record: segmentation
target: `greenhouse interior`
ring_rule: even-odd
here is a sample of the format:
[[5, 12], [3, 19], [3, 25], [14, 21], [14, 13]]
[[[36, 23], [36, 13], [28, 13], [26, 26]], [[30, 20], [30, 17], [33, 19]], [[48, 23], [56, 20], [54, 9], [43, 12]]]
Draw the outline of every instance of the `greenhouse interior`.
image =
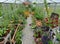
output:
[[60, 44], [60, 0], [0, 0], [0, 44]]

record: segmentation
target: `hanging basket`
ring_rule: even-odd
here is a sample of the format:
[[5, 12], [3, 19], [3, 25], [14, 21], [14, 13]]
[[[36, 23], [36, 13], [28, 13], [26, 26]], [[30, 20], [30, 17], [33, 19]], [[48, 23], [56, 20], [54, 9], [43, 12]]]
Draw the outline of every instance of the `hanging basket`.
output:
[[36, 4], [36, 2], [32, 3], [35, 4]]
[[31, 3], [27, 2], [23, 2], [24, 5], [29, 5]]

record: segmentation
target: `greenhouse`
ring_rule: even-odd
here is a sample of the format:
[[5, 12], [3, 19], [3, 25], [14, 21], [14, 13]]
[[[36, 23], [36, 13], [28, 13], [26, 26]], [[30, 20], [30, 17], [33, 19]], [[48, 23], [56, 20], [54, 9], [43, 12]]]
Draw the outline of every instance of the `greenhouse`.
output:
[[0, 0], [0, 44], [60, 44], [60, 0]]

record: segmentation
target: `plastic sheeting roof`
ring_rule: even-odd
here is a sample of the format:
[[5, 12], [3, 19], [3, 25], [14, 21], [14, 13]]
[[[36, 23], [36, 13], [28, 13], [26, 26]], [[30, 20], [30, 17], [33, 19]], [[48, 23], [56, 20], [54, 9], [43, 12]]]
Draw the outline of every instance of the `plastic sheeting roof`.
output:
[[[0, 2], [9, 3], [15, 3], [15, 0], [0, 0]], [[24, 0], [16, 0], [16, 3], [20, 3], [24, 2]]]
[[[9, 3], [14, 3], [15, 1], [15, 0], [0, 0], [0, 2]], [[43, 3], [44, 0], [29, 0], [33, 3], [34, 2], [39, 3]], [[60, 2], [60, 0], [47, 0], [47, 2], [53, 3], [54, 2]], [[17, 3], [21, 3], [27, 0], [16, 0], [16, 2]]]

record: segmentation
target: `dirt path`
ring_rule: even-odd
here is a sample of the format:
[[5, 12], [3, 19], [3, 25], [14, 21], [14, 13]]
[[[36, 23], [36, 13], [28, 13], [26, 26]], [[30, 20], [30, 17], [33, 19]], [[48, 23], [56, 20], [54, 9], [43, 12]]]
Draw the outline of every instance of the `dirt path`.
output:
[[27, 19], [27, 23], [24, 29], [23, 30], [23, 34], [22, 41], [23, 43], [21, 44], [35, 44], [34, 42], [33, 33], [33, 29], [32, 31], [31, 26], [28, 25], [32, 23], [32, 21], [31, 14]]

